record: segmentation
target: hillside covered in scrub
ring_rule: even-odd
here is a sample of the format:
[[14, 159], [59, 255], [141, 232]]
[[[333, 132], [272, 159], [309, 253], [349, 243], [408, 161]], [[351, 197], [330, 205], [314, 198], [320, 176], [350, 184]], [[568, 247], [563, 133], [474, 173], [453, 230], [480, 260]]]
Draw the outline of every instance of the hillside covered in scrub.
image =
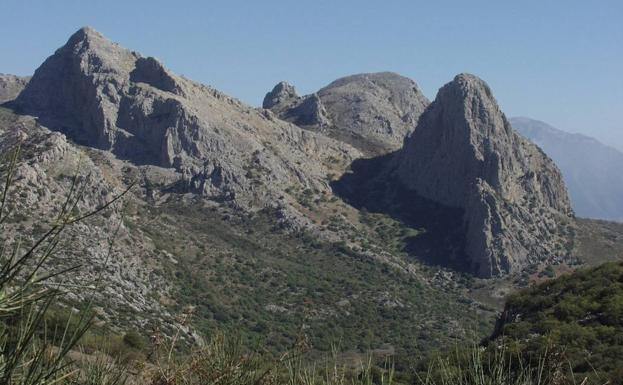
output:
[[511, 343], [511, 346], [523, 355], [537, 357], [547, 354], [557, 354], [562, 363], [578, 376], [587, 375], [595, 378], [594, 383], [609, 380], [618, 384], [623, 378], [623, 262], [604, 264], [598, 267], [575, 272], [544, 283], [532, 288], [519, 291], [509, 297], [493, 335], [494, 343], [501, 340]]

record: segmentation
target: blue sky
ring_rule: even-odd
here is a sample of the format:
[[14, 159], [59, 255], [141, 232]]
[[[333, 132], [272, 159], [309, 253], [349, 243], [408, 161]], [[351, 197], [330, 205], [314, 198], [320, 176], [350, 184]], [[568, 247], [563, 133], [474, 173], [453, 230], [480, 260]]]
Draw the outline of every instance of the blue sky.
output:
[[507, 116], [520, 115], [540, 119], [566, 131], [586, 133], [623, 150], [623, 1], [477, 1], [354, 1], [350, 0], [276, 1], [214, 1], [62, 0], [57, 1], [1, 0], [0, 5], [0, 72], [28, 75], [79, 27], [90, 25], [123, 46], [160, 59], [173, 71], [215, 87], [252, 105], [260, 105], [264, 94], [279, 80], [289, 80], [302, 94], [312, 92], [341, 76], [360, 72], [393, 71], [415, 79], [428, 97], [434, 99], [437, 89], [461, 72], [471, 72], [487, 80]]

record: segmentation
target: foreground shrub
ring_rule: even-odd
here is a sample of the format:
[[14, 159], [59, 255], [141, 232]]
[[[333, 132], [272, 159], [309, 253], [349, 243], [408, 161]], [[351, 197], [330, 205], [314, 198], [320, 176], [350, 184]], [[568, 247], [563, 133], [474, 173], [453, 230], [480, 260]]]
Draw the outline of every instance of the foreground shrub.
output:
[[[51, 305], [59, 302], [62, 292], [56, 288], [60, 279], [73, 268], [51, 272], [46, 271], [43, 266], [54, 254], [61, 235], [66, 227], [98, 213], [106, 208], [120, 197], [85, 215], [76, 216], [76, 207], [81, 197], [77, 177], [74, 177], [72, 187], [58, 216], [52, 221], [52, 225], [39, 237], [33, 229], [23, 231], [22, 236], [29, 241], [24, 247], [18, 239], [0, 239], [0, 384], [13, 385], [37, 385], [69, 383], [77, 376], [78, 370], [70, 364], [69, 354], [90, 325], [91, 317], [88, 308], [79, 314], [63, 319], [49, 315]], [[18, 162], [20, 147], [16, 146], [5, 159], [0, 160], [0, 177], [4, 182], [0, 197], [0, 237], [6, 234], [5, 226], [9, 217], [24, 214], [11, 212], [9, 206], [11, 195], [15, 193], [12, 188], [12, 181]], [[51, 282], [53, 277], [57, 283]], [[48, 319], [52, 325], [47, 325]]]

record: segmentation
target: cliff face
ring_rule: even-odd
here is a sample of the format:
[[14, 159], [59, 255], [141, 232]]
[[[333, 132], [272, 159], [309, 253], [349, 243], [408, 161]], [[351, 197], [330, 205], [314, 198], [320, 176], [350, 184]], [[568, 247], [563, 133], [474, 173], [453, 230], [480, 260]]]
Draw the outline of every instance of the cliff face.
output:
[[567, 253], [562, 246], [566, 241], [565, 224], [573, 215], [566, 189], [559, 171], [552, 161], [536, 146], [514, 132], [496, 102], [487, 84], [473, 75], [462, 74], [441, 88], [435, 100], [421, 117], [414, 132], [405, 142], [404, 148], [395, 158], [396, 175], [404, 186], [423, 197], [447, 206], [463, 209], [466, 235], [466, 253], [473, 273], [486, 277], [511, 272], [542, 259]]
[[414, 81], [394, 73], [384, 72], [380, 73], [358, 74], [338, 79], [314, 94], [299, 97], [292, 86], [284, 82], [279, 83], [264, 99], [263, 107], [271, 110], [283, 119], [309, 129], [322, 131], [335, 138], [353, 145], [370, 153], [380, 154], [396, 150], [401, 147], [404, 139], [414, 128], [419, 117], [429, 103], [428, 99], [423, 95]]

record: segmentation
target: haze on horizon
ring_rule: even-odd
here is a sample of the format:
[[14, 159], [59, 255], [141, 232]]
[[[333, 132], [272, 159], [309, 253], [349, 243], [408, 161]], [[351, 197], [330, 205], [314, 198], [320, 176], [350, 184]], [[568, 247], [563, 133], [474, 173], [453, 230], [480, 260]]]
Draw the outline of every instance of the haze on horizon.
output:
[[489, 1], [391, 2], [318, 0], [312, 4], [281, 0], [251, 1], [214, 1], [202, 4], [190, 1], [123, 2], [118, 0], [86, 4], [77, 0], [58, 2], [6, 0], [2, 5], [0, 72], [29, 75], [81, 26], [90, 25], [121, 45], [162, 60], [167, 67], [194, 80], [209, 84], [252, 105], [259, 106], [265, 93], [282, 79], [294, 84], [300, 94], [313, 92], [339, 77], [360, 72], [393, 71], [414, 79], [431, 100], [438, 89], [460, 72], [474, 73], [488, 82], [507, 116], [525, 116], [544, 121], [560, 129], [592, 136], [623, 151], [623, 78], [620, 74], [623, 62], [623, 2], [610, 0], [592, 4], [581, 1], [555, 2], [529, 1], [511, 4]]

